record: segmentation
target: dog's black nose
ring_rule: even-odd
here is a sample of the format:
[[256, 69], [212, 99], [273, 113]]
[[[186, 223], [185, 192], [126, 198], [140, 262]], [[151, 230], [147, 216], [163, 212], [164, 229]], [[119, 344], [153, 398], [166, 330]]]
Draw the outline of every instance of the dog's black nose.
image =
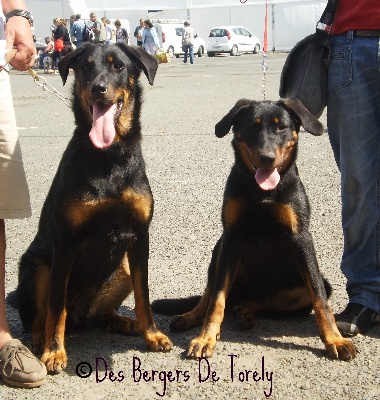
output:
[[107, 92], [107, 84], [106, 82], [102, 80], [102, 81], [93, 82], [91, 86], [90, 91], [93, 93], [99, 93], [103, 94]]
[[269, 152], [261, 153], [259, 156], [260, 161], [263, 165], [264, 166], [270, 166], [274, 163], [276, 158], [276, 154], [273, 151]]

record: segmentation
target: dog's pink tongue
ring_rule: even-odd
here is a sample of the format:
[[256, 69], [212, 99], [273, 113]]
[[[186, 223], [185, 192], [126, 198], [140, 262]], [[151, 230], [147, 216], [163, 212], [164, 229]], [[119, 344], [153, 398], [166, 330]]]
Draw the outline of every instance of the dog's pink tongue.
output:
[[93, 106], [93, 123], [92, 128], [89, 134], [90, 139], [95, 147], [100, 148], [105, 148], [109, 147], [112, 143], [114, 139], [116, 133], [114, 123], [114, 115], [116, 108], [116, 104], [108, 105], [101, 103], [95, 103]]
[[277, 168], [273, 169], [259, 168], [256, 173], [255, 176], [256, 181], [262, 190], [273, 190], [277, 186], [280, 181], [280, 176], [277, 170]]

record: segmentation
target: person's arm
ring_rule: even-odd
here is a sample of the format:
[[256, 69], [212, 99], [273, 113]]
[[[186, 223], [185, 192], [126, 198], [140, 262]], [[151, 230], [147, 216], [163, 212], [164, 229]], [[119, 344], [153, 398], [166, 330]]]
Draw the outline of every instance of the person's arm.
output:
[[[36, 48], [33, 41], [32, 33], [30, 24], [28, 20], [21, 16], [13, 16], [8, 21], [5, 26], [6, 52], [10, 51], [14, 46], [17, 50], [15, 57], [11, 60], [11, 64], [18, 70], [26, 70], [30, 68], [34, 65], [35, 61]], [[1, 0], [1, 3], [4, 15], [16, 9], [27, 10], [27, 8], [24, 0]]]

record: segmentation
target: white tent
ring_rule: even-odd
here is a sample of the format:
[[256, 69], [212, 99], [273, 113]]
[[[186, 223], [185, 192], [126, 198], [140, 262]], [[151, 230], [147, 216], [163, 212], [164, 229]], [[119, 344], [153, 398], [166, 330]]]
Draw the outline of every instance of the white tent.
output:
[[263, 41], [266, 4], [268, 7], [268, 51], [289, 51], [295, 43], [314, 30], [317, 22], [328, 0], [154, 0], [25, 0], [34, 17], [36, 34], [38, 38], [50, 35], [49, 28], [54, 17], [69, 19], [72, 14], [81, 13], [83, 18], [88, 19], [89, 13], [94, 11], [100, 17], [129, 19], [131, 27], [137, 26], [139, 18], [168, 18], [189, 19], [192, 25], [199, 36], [206, 40], [212, 27], [220, 25], [244, 25]]

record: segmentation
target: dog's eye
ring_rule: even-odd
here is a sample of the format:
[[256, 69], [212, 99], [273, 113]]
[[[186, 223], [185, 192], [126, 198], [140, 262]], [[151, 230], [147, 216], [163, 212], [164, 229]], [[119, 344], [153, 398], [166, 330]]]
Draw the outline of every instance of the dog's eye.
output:
[[114, 67], [115, 70], [121, 70], [125, 67], [120, 63], [115, 63], [113, 67]]
[[287, 128], [286, 125], [282, 124], [279, 124], [277, 128], [280, 133], [284, 132]]

